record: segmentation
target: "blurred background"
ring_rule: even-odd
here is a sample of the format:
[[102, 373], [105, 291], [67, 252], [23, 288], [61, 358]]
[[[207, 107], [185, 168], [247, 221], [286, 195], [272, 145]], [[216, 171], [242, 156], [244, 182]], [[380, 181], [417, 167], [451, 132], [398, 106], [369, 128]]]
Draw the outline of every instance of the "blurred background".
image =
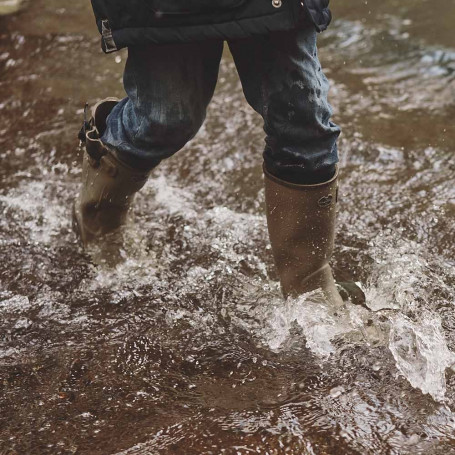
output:
[[77, 141], [84, 105], [108, 96], [124, 97], [121, 82], [126, 52], [103, 55], [89, 1], [35, 0], [26, 4], [15, 0], [0, 0], [0, 208], [0, 454], [251, 454], [455, 454], [455, 158], [453, 154], [455, 138], [455, 3], [441, 0], [331, 1], [335, 21], [320, 37], [320, 58], [331, 83], [334, 120], [344, 128], [339, 147], [342, 169], [338, 235], [333, 267], [338, 279], [354, 276], [366, 292], [367, 309], [349, 304], [335, 311], [315, 295], [284, 303], [280, 296], [266, 234], [261, 169], [263, 135], [261, 121], [244, 100], [232, 60], [226, 51], [217, 90], [202, 131], [185, 149], [159, 167], [138, 198], [127, 233], [121, 261], [114, 270], [101, 262], [96, 251], [83, 252], [71, 228], [71, 204], [79, 188], [81, 155]]

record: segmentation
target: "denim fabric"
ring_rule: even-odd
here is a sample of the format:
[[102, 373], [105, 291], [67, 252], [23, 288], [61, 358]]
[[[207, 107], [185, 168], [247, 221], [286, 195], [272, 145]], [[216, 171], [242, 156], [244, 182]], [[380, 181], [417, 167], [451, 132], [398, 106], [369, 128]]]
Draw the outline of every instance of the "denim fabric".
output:
[[[247, 101], [263, 117], [266, 140], [264, 158], [268, 171], [287, 181], [321, 181], [334, 172], [338, 158], [336, 141], [341, 130], [330, 120], [332, 112], [327, 100], [329, 86], [318, 59], [316, 42], [317, 31], [307, 16], [298, 30], [272, 33], [264, 36], [232, 41], [228, 43], [237, 67]], [[103, 142], [116, 149], [119, 158], [134, 166], [153, 168], [162, 160], [174, 154], [196, 135], [205, 118], [207, 106], [214, 92], [223, 48], [222, 41], [170, 45], [150, 45], [130, 48], [124, 75], [124, 85], [128, 96], [117, 105], [108, 118], [106, 131], [102, 138]]]

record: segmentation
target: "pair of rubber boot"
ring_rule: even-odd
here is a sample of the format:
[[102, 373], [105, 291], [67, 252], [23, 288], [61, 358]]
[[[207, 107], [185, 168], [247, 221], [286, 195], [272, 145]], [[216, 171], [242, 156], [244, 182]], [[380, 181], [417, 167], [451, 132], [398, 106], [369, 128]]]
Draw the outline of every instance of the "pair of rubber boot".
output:
[[[318, 289], [322, 289], [329, 301], [337, 304], [342, 302], [329, 265], [334, 243], [337, 195], [338, 193], [337, 174], [327, 182], [313, 185], [300, 185], [286, 182], [271, 175], [264, 167], [266, 204], [268, 226], [273, 254], [285, 297], [298, 295]], [[132, 168], [119, 160], [115, 151], [108, 148], [100, 139], [106, 127], [107, 116], [118, 101], [114, 99], [107, 99], [94, 106], [91, 120], [85, 123], [81, 137], [86, 147], [83, 163], [83, 183], [81, 192], [74, 206], [74, 216], [75, 226], [84, 246], [117, 229], [123, 225], [135, 194], [143, 187], [147, 180], [149, 174]]]

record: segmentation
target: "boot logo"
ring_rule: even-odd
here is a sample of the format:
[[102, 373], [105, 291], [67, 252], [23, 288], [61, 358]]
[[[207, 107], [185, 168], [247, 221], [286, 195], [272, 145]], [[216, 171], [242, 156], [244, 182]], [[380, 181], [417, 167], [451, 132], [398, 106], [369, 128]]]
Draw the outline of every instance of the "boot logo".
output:
[[325, 196], [319, 199], [318, 203], [319, 207], [324, 208], [330, 207], [332, 205], [333, 199], [334, 199], [332, 195], [327, 195], [329, 196]]

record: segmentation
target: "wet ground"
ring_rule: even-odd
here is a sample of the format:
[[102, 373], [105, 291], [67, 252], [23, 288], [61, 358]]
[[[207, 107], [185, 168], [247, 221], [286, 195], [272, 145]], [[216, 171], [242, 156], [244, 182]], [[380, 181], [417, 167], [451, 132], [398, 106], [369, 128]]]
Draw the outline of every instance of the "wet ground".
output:
[[331, 100], [344, 131], [340, 144], [342, 167], [339, 229], [333, 267], [339, 279], [353, 275], [366, 292], [368, 309], [348, 304], [334, 311], [316, 294], [284, 303], [280, 296], [266, 233], [261, 174], [262, 122], [244, 102], [231, 59], [224, 58], [219, 85], [204, 129], [186, 149], [160, 167], [137, 200], [122, 252], [123, 261], [114, 270], [97, 263], [97, 255], [82, 252], [70, 227], [70, 206], [80, 183], [80, 157], [76, 138], [84, 104], [110, 95], [122, 96], [121, 76], [125, 53], [102, 57], [88, 1], [35, 0], [20, 16], [1, 18], [0, 131], [1, 155], [0, 218], [0, 453], [5, 454], [455, 454], [455, 196], [455, 76], [454, 3], [440, 0], [366, 2], [347, 0], [334, 5], [335, 23], [321, 38], [321, 57], [333, 87]]

